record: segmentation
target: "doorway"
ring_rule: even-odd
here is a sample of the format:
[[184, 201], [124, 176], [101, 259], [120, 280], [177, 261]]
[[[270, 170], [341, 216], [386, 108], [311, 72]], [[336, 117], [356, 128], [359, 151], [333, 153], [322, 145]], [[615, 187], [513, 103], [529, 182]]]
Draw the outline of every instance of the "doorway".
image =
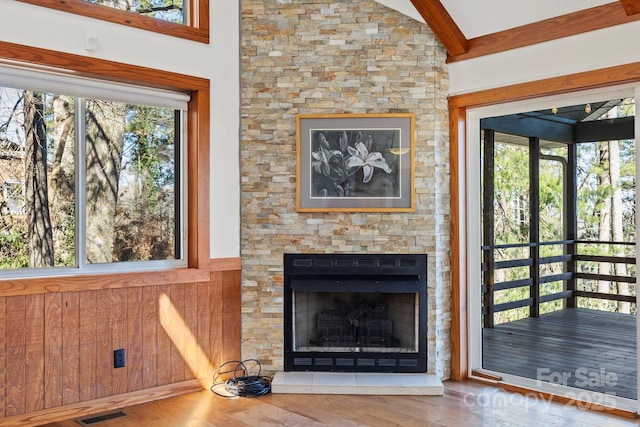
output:
[[576, 397], [580, 400], [612, 406], [634, 406], [637, 399], [637, 332], [635, 274], [636, 261], [635, 190], [635, 103], [633, 89], [587, 93], [474, 111], [468, 127], [475, 128], [475, 147], [470, 144], [468, 158], [477, 160], [475, 172], [471, 167], [469, 182], [481, 183], [477, 197], [469, 199], [469, 215], [479, 215], [478, 231], [470, 234], [469, 245], [474, 241], [481, 248], [477, 256], [470, 256], [470, 271], [478, 271], [477, 279], [471, 281], [470, 315], [471, 367], [477, 373], [485, 373], [515, 384]]

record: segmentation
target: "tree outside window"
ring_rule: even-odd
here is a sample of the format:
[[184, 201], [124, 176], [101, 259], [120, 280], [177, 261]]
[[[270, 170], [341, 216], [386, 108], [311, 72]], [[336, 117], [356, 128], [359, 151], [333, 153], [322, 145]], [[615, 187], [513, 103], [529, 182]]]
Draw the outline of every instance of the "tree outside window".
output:
[[90, 3], [104, 5], [112, 8], [158, 19], [169, 22], [180, 23], [186, 23], [186, 9], [187, 1], [183, 0], [92, 0], [84, 0]]
[[[24, 268], [80, 267], [106, 263], [140, 262], [183, 259], [181, 244], [180, 156], [181, 112], [172, 108], [112, 101], [1, 87], [0, 92], [0, 140], [4, 155], [0, 156], [0, 177], [3, 181], [3, 208], [0, 212], [0, 271]], [[22, 210], [15, 196], [22, 191]]]

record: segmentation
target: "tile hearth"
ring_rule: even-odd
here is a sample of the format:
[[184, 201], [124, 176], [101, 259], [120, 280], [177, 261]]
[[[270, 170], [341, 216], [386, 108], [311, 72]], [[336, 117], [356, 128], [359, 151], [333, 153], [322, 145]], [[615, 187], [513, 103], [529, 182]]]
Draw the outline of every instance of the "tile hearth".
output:
[[370, 373], [358, 372], [354, 373], [342, 372], [277, 372], [272, 380], [271, 389], [272, 393], [307, 394], [350, 394], [373, 395], [444, 395], [444, 386], [436, 375], [420, 373]]

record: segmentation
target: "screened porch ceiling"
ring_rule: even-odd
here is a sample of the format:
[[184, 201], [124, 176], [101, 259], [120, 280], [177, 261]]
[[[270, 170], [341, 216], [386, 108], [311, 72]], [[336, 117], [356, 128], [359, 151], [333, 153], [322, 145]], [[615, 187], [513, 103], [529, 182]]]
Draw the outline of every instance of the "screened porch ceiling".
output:
[[541, 148], [549, 148], [565, 146], [568, 144], [599, 141], [630, 139], [634, 139], [634, 116], [602, 119], [609, 111], [623, 103], [624, 99], [609, 100], [562, 107], [555, 109], [548, 109], [481, 119], [481, 129], [492, 129], [497, 132], [496, 141], [519, 145], [529, 145], [528, 137], [539, 137]]

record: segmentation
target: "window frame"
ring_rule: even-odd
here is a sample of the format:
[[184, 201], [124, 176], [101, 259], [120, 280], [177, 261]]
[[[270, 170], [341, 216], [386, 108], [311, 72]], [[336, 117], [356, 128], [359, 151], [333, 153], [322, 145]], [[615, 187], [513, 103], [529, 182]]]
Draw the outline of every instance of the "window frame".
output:
[[169, 283], [189, 283], [209, 280], [210, 248], [209, 159], [210, 83], [207, 79], [93, 58], [89, 59], [83, 56], [0, 41], [0, 63], [19, 63], [24, 66], [52, 68], [56, 71], [78, 76], [188, 93], [190, 98], [185, 116], [187, 129], [186, 158], [187, 167], [184, 175], [186, 212], [184, 219], [186, 226], [187, 267], [166, 270], [106, 273], [89, 273], [82, 271], [69, 275], [41, 276], [30, 278], [12, 278], [0, 279], [0, 295], [22, 295], [26, 292], [33, 293], [95, 289]]
[[123, 11], [106, 6], [92, 3], [82, 0], [16, 0], [21, 2], [84, 16], [166, 35], [208, 44], [210, 40], [209, 13], [209, 0], [188, 0], [187, 15], [187, 24], [179, 24], [137, 14], [133, 12]]

